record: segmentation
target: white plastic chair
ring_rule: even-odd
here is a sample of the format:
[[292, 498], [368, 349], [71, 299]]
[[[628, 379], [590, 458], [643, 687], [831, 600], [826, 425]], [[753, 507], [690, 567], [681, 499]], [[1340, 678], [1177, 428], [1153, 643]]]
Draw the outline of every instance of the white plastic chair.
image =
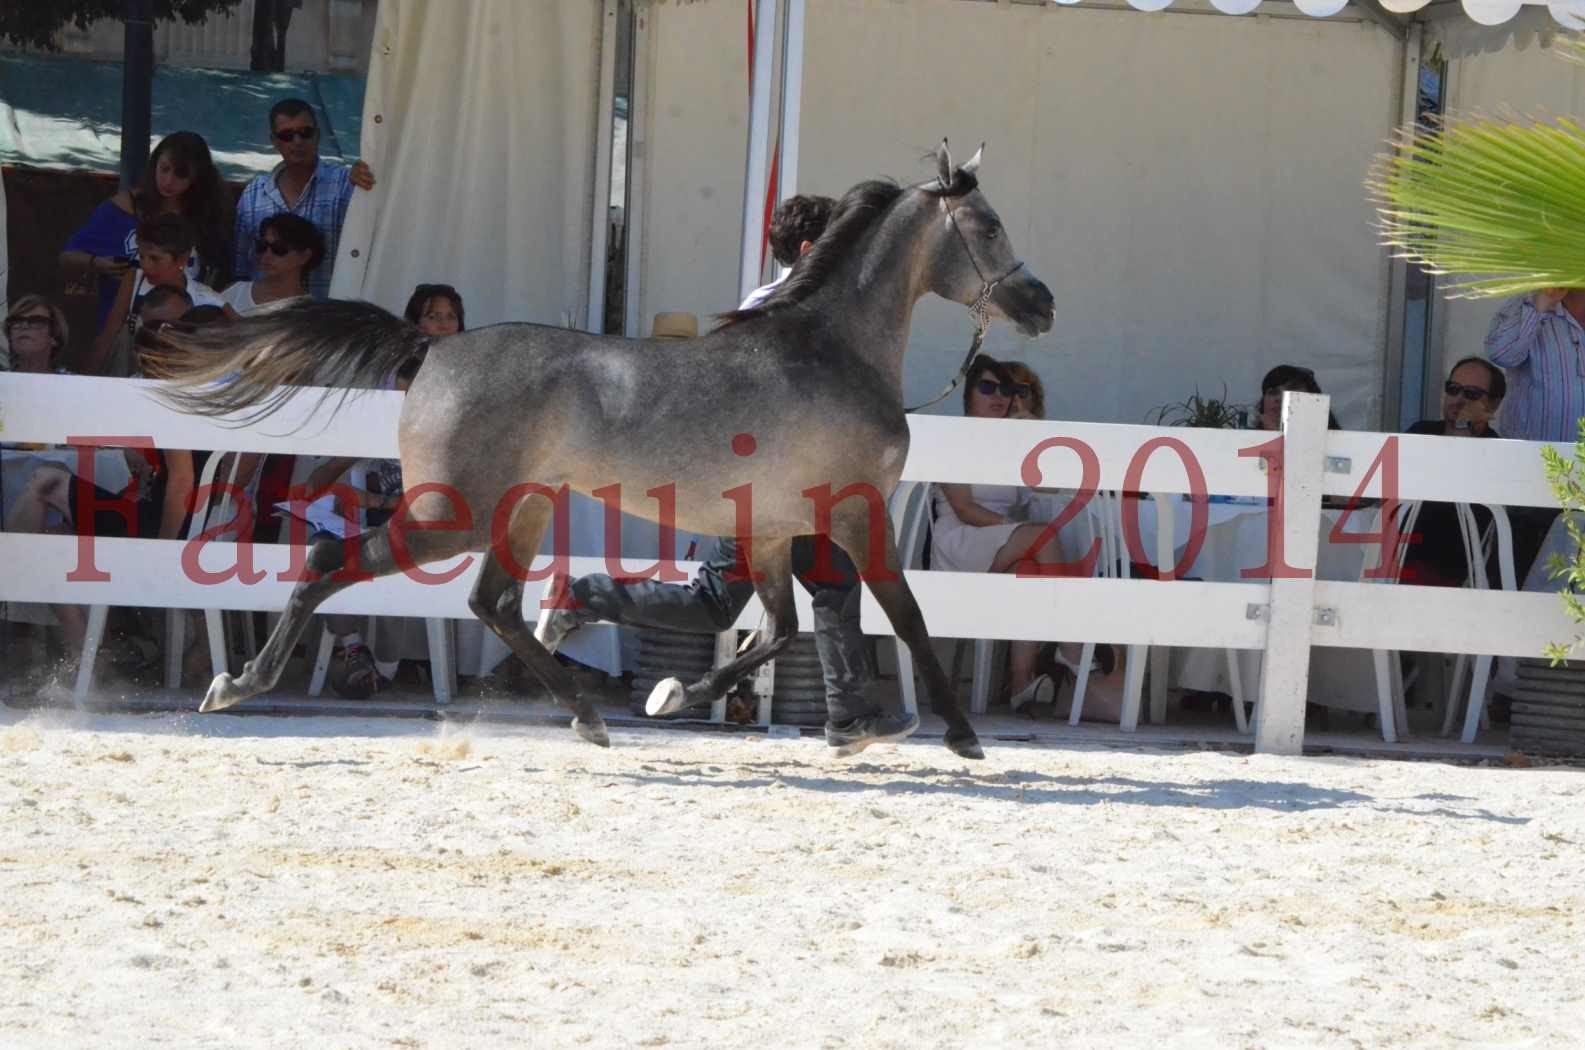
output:
[[[1148, 656], [1152, 684], [1151, 721], [1158, 724], [1164, 723], [1171, 647], [1136, 645], [1127, 648], [1128, 669], [1125, 679], [1125, 698], [1119, 726], [1126, 731], [1136, 731], [1142, 698], [1144, 672]], [[1131, 578], [1132, 567], [1122, 526], [1123, 497], [1118, 492], [1100, 492], [1086, 507], [1087, 520], [1102, 543], [1102, 555], [1096, 574], [1106, 578]], [[1161, 580], [1173, 579], [1170, 568], [1176, 562], [1174, 508], [1178, 496], [1170, 494], [1150, 494], [1157, 511], [1156, 559]], [[1243, 735], [1250, 731], [1241, 671], [1236, 650], [1224, 649], [1236, 728]], [[1095, 645], [1085, 643], [1068, 724], [1078, 726]]]
[[[457, 687], [454, 654], [455, 649], [453, 623], [446, 618], [426, 618], [425, 623], [433, 689], [436, 703], [440, 705], [450, 704], [456, 695]], [[308, 693], [312, 697], [319, 697], [322, 693], [334, 651], [336, 636], [323, 621]], [[365, 489], [367, 480], [367, 461], [360, 460], [349, 469], [346, 482], [355, 489]], [[377, 617], [370, 615], [365, 630], [366, 644], [372, 649], [377, 629]], [[360, 523], [364, 513], [360, 507]]]
[[[214, 453], [209, 456], [197, 482], [197, 492], [212, 484], [222, 460], [229, 464], [226, 480], [228, 487], [195, 509], [188, 530], [189, 541], [219, 523], [226, 523], [227, 529], [210, 538], [217, 540], [241, 540], [240, 523], [235, 516], [231, 494], [241, 466], [242, 455], [234, 453]], [[168, 609], [166, 615], [166, 686], [170, 689], [180, 689], [185, 648], [186, 610]], [[225, 636], [223, 611], [219, 609], [203, 609], [213, 674], [217, 675], [229, 670], [229, 650]], [[238, 613], [249, 652], [257, 650], [252, 613]], [[242, 492], [250, 504], [256, 503], [256, 492], [262, 469], [256, 469]]]
[[[1482, 535], [1470, 504], [1456, 504], [1468, 569], [1465, 587], [1490, 589], [1487, 561], [1494, 543], [1497, 549], [1501, 589], [1511, 591], [1517, 589], [1511, 528], [1505, 509], [1499, 505], [1484, 504], [1492, 515], [1492, 521]], [[1456, 658], [1448, 694], [1441, 735], [1445, 737], [1452, 732], [1460, 706], [1460, 685], [1467, 669], [1471, 674], [1469, 689], [1464, 698], [1465, 719], [1461, 740], [1467, 744], [1473, 743], [1480, 728], [1488, 724], [1485, 708], [1494, 658], [1488, 654], [1472, 656], [1460, 653]]]
[[[93, 670], [102, 641], [108, 614], [108, 605], [90, 606], [83, 648], [73, 695], [74, 704], [81, 708], [92, 688]], [[180, 688], [185, 648], [186, 609], [167, 609], [166, 614], [165, 651], [165, 682], [168, 689]], [[214, 521], [228, 521], [232, 502], [228, 488], [218, 499], [211, 498], [195, 508], [185, 538], [192, 540], [209, 528]], [[216, 676], [227, 669], [227, 653], [220, 610], [204, 610], [212, 669]], [[239, 454], [218, 452], [210, 455], [196, 482], [195, 492], [212, 485], [222, 461], [229, 464], [228, 484], [235, 485], [241, 459]], [[246, 488], [247, 499], [253, 499], [259, 475], [257, 471]], [[215, 535], [214, 539], [236, 538], [235, 529]], [[243, 622], [251, 633], [251, 616]]]
[[[929, 483], [903, 482], [898, 485], [891, 502], [891, 516], [896, 537], [899, 564], [903, 570], [922, 568], [923, 551], [929, 534], [932, 509]], [[995, 676], [997, 641], [993, 639], [974, 639], [970, 694], [970, 713], [981, 714], [986, 712]], [[902, 641], [897, 639], [895, 648], [899, 682], [905, 710], [917, 714], [917, 697], [912, 655]]]
[[[904, 570], [921, 568], [925, 540], [928, 534], [929, 497], [927, 484], [915, 482], [900, 482], [893, 494], [890, 506], [890, 513], [900, 567]], [[900, 639], [894, 639], [898, 680], [905, 712], [917, 715], [918, 707], [913, 657], [907, 645]], [[975, 668], [978, 673], [978, 657]]]
[[[1395, 743], [1401, 731], [1407, 728], [1404, 681], [1398, 651], [1375, 649], [1372, 653], [1378, 701], [1378, 718], [1384, 743]], [[1408, 543], [1398, 542], [1394, 554], [1394, 559], [1386, 575], [1371, 576], [1382, 568], [1383, 546], [1373, 546], [1374, 556], [1367, 556], [1362, 563], [1360, 583], [1397, 584], [1401, 579], [1408, 548]], [[1418, 501], [1396, 503], [1397, 533], [1401, 538], [1411, 534], [1419, 517], [1422, 504]], [[1373, 516], [1373, 529], [1379, 531], [1382, 527], [1382, 507], [1378, 507]]]

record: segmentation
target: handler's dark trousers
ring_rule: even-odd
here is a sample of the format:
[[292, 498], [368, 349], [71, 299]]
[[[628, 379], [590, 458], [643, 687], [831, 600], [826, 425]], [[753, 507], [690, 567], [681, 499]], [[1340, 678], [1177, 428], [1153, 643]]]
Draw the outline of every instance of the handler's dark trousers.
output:
[[[626, 582], [599, 573], [576, 579], [571, 586], [579, 622], [590, 623], [602, 620], [634, 627], [669, 629], [683, 632], [715, 634], [731, 628], [755, 591], [738, 567], [738, 546], [733, 538], [721, 537], [705, 552], [704, 560], [690, 584], [670, 584], [649, 580]], [[792, 571], [813, 598], [814, 635], [823, 671], [829, 720], [836, 725], [878, 713], [879, 706], [863, 694], [869, 677], [867, 656], [859, 623], [860, 589], [857, 570], [846, 553], [832, 545], [831, 572], [821, 574], [822, 580], [810, 579], [815, 567], [816, 537], [804, 536], [793, 541], [791, 553]]]

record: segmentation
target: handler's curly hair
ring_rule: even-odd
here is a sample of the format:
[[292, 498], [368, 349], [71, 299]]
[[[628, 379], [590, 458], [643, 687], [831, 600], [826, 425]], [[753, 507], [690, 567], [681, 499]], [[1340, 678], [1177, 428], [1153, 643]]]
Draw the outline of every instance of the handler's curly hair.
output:
[[769, 233], [769, 241], [773, 256], [779, 264], [790, 267], [798, 260], [800, 246], [805, 242], [816, 242], [825, 230], [836, 204], [834, 198], [812, 195], [795, 195], [779, 205], [772, 217]]

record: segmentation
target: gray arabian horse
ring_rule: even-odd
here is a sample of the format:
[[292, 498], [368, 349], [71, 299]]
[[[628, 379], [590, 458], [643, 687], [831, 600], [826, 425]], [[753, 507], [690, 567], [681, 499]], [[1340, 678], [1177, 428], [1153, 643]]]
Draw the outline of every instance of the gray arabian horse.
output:
[[[185, 411], [249, 422], [271, 414], [306, 385], [347, 390], [373, 387], [423, 353], [400, 415], [399, 443], [407, 500], [393, 524], [363, 532], [354, 543], [322, 538], [308, 553], [306, 572], [264, 647], [237, 677], [216, 677], [199, 710], [218, 711], [271, 688], [316, 606], [355, 581], [472, 552], [484, 555], [469, 606], [523, 661], [555, 699], [572, 710], [574, 731], [602, 747], [609, 743], [603, 717], [569, 674], [536, 639], [523, 617], [524, 575], [558, 512], [557, 489], [593, 494], [619, 484], [622, 510], [653, 521], [672, 516], [653, 491], [674, 485], [674, 525], [700, 534], [739, 536], [767, 618], [751, 647], [685, 690], [666, 710], [717, 698], [788, 645], [797, 631], [789, 548], [798, 535], [825, 534], [851, 556], [923, 675], [933, 711], [947, 722], [945, 744], [958, 755], [979, 759], [984, 753], [931, 646], [923, 617], [901, 573], [884, 502], [898, 483], [910, 441], [902, 394], [905, 349], [913, 307], [927, 291], [971, 307], [982, 330], [990, 317], [1003, 317], [1031, 337], [1051, 329], [1054, 296], [1017, 258], [996, 213], [976, 186], [980, 155], [955, 168], [943, 140], [936, 179], [911, 187], [868, 181], [847, 192], [822, 237], [761, 306], [725, 315], [713, 333], [688, 342], [630, 340], [532, 324], [501, 324], [432, 340], [371, 303], [301, 301], [168, 341], [166, 398]], [[822, 513], [809, 490], [828, 493]], [[343, 573], [353, 552], [360, 574]]]

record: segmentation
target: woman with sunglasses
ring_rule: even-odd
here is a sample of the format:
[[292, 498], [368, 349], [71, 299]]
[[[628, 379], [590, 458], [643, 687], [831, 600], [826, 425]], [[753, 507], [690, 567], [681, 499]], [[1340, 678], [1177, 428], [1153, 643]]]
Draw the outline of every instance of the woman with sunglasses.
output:
[[120, 192], [100, 205], [82, 228], [71, 236], [59, 258], [67, 273], [80, 273], [99, 282], [98, 328], [102, 328], [117, 296], [121, 281], [138, 257], [136, 226], [164, 214], [177, 214], [189, 220], [196, 234], [196, 248], [187, 266], [188, 278], [213, 285], [229, 264], [229, 206], [224, 187], [205, 139], [195, 132], [178, 131], [161, 140], [150, 157], [139, 186]]
[[258, 261], [256, 278], [235, 282], [222, 293], [230, 317], [249, 314], [266, 304], [308, 295], [309, 276], [325, 258], [324, 236], [311, 222], [295, 214], [282, 212], [268, 217], [261, 222], [255, 242]]
[[[952, 484], [932, 485], [932, 569], [969, 572], [1013, 572], [1024, 561], [1047, 564], [1066, 560], [1054, 541], [1035, 550], [1035, 544], [1049, 523], [1023, 520], [1028, 508], [1028, 491], [1018, 487]], [[980, 354], [969, 367], [970, 380], [964, 391], [964, 415], [977, 418], [1037, 418], [1033, 411], [1038, 387], [1031, 382], [1015, 379], [1007, 364]], [[1056, 683], [1049, 674], [1037, 673], [1038, 642], [1013, 642], [1009, 652], [1009, 705], [1016, 711], [1028, 702], [1051, 703], [1055, 699]], [[1043, 410], [1043, 396], [1038, 399]]]
[[42, 373], [58, 370], [68, 345], [69, 331], [66, 318], [62, 309], [39, 295], [31, 294], [22, 297], [13, 304], [4, 321], [5, 343], [9, 351], [0, 346], [0, 370], [33, 373]]

